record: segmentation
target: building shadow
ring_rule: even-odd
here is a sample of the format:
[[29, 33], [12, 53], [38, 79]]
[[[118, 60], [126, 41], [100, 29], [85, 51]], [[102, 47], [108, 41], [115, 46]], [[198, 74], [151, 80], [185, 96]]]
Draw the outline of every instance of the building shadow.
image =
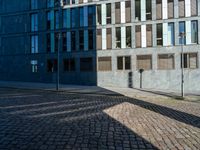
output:
[[[74, 150], [83, 148], [94, 149], [158, 149], [155, 145], [126, 126], [124, 124], [109, 116], [105, 111], [107, 109], [123, 103], [129, 103], [154, 112], [175, 120], [195, 127], [200, 128], [200, 117], [163, 106], [137, 99], [130, 98], [123, 96], [104, 95], [94, 92], [93, 94], [89, 93], [89, 94], [61, 92], [57, 93], [48, 91], [18, 90], [9, 91], [6, 89], [8, 93], [21, 93], [27, 95], [27, 97], [11, 97], [0, 101], [0, 149], [45, 149], [43, 148], [52, 149], [74, 149]], [[31, 95], [39, 95], [42, 97], [31, 97]], [[6, 92], [0, 92], [0, 98], [2, 93]]]

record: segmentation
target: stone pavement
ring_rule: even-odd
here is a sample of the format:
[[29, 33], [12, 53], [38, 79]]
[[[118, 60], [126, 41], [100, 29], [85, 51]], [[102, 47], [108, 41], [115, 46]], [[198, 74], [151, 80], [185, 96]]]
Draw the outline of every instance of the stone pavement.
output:
[[31, 90], [0, 88], [0, 150], [61, 150], [65, 149], [74, 150], [85, 150], [89, 149], [94, 150], [114, 149], [118, 150], [139, 149], [184, 149], [193, 150], [200, 148], [200, 103], [176, 100], [171, 98], [167, 99], [160, 97], [141, 97], [142, 94], [137, 96], [137, 98], [132, 98], [120, 95], [98, 93], [98, 92], [89, 93], [81, 92], [74, 93], [65, 91], [61, 92], [55, 92], [43, 90]]

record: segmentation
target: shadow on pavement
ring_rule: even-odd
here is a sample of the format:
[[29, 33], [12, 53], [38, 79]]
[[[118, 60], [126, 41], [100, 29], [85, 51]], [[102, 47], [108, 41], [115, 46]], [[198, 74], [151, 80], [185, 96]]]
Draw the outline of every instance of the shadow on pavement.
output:
[[[149, 110], [195, 127], [200, 128], [200, 117], [152, 103], [136, 99], [120, 96], [98, 95], [96, 92], [92, 95], [88, 94], [61, 92], [57, 93], [53, 92], [44, 91], [16, 90], [10, 91], [7, 89], [3, 92], [0, 88], [0, 93], [24, 93], [28, 96], [30, 93], [30, 97], [14, 98], [15, 97], [5, 99], [1, 99], [0, 104], [0, 149], [46, 149], [82, 149], [80, 148], [96, 149], [159, 149], [154, 144], [134, 132], [118, 121], [112, 118], [103, 111], [106, 109], [127, 102]], [[31, 95], [37, 94], [41, 97], [31, 97]]]

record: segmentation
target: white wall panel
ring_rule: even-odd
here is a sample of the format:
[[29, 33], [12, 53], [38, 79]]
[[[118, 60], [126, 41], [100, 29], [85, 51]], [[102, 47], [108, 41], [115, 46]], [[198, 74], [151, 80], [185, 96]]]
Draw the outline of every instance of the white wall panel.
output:
[[186, 28], [186, 44], [191, 44], [191, 21], [187, 21], [185, 22]]
[[102, 25], [106, 25], [106, 4], [102, 4], [101, 6], [101, 10], [102, 18], [101, 17], [102, 21]]
[[121, 23], [125, 23], [125, 2], [124, 1], [120, 3], [121, 7]]
[[163, 23], [163, 46], [168, 46], [168, 23]]
[[107, 49], [107, 42], [106, 39], [107, 41], [106, 36], [106, 29], [102, 29], [102, 48], [103, 50]]
[[191, 15], [191, 4], [190, 0], [185, 0], [185, 17], [190, 17]]
[[87, 3], [89, 1], [87, 0], [83, 0], [83, 3]]
[[126, 28], [125, 27], [121, 27], [121, 48], [126, 48]]
[[147, 47], [146, 33], [146, 25], [141, 25], [141, 42], [142, 46], [141, 44], [142, 47]]
[[142, 0], [140, 1], [141, 5], [141, 21], [146, 21], [146, 0]]
[[162, 17], [163, 19], [167, 19], [168, 17], [168, 0], [162, 0]]

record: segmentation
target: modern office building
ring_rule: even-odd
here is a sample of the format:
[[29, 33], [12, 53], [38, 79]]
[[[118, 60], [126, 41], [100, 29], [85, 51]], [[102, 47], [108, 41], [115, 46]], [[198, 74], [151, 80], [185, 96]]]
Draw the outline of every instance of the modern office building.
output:
[[[0, 0], [0, 80], [28, 81], [29, 82], [46, 82], [51, 83], [56, 81], [57, 70], [59, 65], [60, 82], [67, 84], [76, 84], [140, 88], [141, 79], [143, 88], [166, 89], [171, 89], [180, 90], [182, 71], [183, 69], [185, 88], [188, 91], [200, 90], [200, 29], [200, 0], [94, 0], [62, 0], [61, 3], [57, 0], [12, 0], [12, 2], [5, 0]], [[141, 69], [145, 70], [142, 74], [138, 71]]]

